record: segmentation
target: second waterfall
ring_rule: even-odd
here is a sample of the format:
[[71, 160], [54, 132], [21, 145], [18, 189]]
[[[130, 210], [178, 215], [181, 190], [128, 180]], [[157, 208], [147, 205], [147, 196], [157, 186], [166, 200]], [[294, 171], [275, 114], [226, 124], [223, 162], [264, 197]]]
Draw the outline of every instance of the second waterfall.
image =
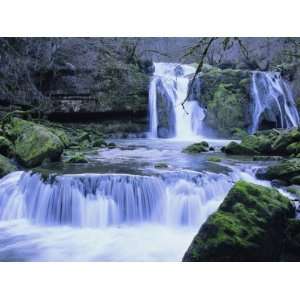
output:
[[190, 80], [195, 72], [195, 68], [189, 65], [183, 65], [172, 63], [155, 63], [155, 71], [150, 85], [149, 92], [150, 134], [151, 137], [173, 138], [184, 139], [189, 139], [194, 138], [201, 134], [202, 121], [205, 116], [203, 110], [196, 101], [187, 101], [183, 107], [182, 105], [188, 94]]

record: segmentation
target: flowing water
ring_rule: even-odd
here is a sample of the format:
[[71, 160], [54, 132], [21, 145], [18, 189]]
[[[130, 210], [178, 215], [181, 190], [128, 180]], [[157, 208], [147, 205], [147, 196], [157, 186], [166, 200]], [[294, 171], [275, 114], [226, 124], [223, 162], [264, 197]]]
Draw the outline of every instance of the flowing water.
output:
[[[120, 147], [116, 149], [102, 149], [89, 155], [90, 164], [95, 173], [79, 173], [80, 165], [74, 166], [76, 174], [62, 174], [44, 179], [40, 174], [20, 171], [9, 174], [0, 180], [0, 261], [84, 261], [88, 260], [105, 261], [180, 261], [199, 228], [209, 215], [216, 210], [234, 183], [241, 178], [257, 182], [253, 174], [253, 166], [246, 161], [242, 164], [224, 159], [222, 164], [208, 162], [207, 158], [213, 154], [193, 155], [184, 154], [180, 150], [190, 143], [173, 140], [151, 139], [115, 140]], [[155, 164], [162, 161], [169, 165], [169, 169], [156, 169]], [[218, 149], [226, 141], [212, 140], [209, 142]]]
[[[203, 110], [196, 101], [186, 101], [183, 108], [182, 104], [185, 100], [187, 98], [190, 79], [194, 74], [196, 70], [195, 68], [189, 65], [182, 65], [171, 63], [155, 63], [155, 71], [150, 86], [149, 91], [150, 137], [161, 137], [160, 128], [163, 124], [160, 124], [160, 114], [166, 114], [162, 117], [168, 119], [168, 128], [164, 128], [169, 132], [164, 137], [175, 137], [179, 139], [189, 139], [194, 138], [201, 133], [201, 123], [205, 116]], [[159, 112], [158, 96], [162, 97], [162, 101], [166, 106], [165, 111]]]
[[252, 77], [252, 83], [251, 87], [253, 104], [252, 111], [252, 124], [250, 128], [250, 133], [256, 132], [259, 128], [264, 119], [274, 124], [273, 127], [280, 128], [289, 128], [299, 126], [300, 122], [299, 116], [292, 94], [291, 90], [287, 83], [278, 72], [253, 72]]
[[[38, 173], [20, 171], [11, 173], [0, 180], [0, 261], [180, 261], [195, 235], [208, 216], [216, 210], [234, 183], [240, 179], [269, 186], [271, 183], [255, 180], [255, 172], [259, 168], [246, 158], [229, 159], [221, 153], [220, 148], [231, 141], [206, 139], [216, 152], [189, 155], [181, 151], [192, 142], [203, 140], [202, 122], [204, 118], [204, 112], [195, 101], [188, 101], [185, 106], [187, 113], [182, 109], [181, 103], [186, 99], [190, 77], [196, 72], [192, 66], [157, 63], [149, 91], [150, 138], [114, 140], [118, 147], [114, 149], [100, 149], [86, 154], [89, 160], [89, 164], [76, 164], [50, 163], [46, 168], [51, 175], [46, 178]], [[280, 87], [268, 77], [273, 87], [265, 93], [276, 104], [282, 120], [280, 125], [293, 126], [299, 121], [290, 104], [292, 98], [285, 93], [286, 98], [272, 96]], [[167, 129], [171, 139], [160, 139], [161, 119], [159, 108], [159, 96], [170, 109], [167, 115], [168, 123], [175, 131]], [[253, 87], [256, 97], [256, 116], [265, 112], [266, 100], [259, 91], [257, 79], [253, 78]], [[208, 158], [212, 155], [222, 157], [222, 163], [209, 162]], [[255, 123], [254, 129], [259, 127], [259, 116]], [[157, 168], [162, 162], [168, 168]]]

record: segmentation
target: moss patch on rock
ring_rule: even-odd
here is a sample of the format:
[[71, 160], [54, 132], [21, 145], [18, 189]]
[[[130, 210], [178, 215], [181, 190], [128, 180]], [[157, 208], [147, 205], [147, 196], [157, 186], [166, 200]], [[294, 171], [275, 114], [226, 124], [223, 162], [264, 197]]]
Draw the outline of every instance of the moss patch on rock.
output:
[[9, 173], [17, 170], [17, 167], [11, 163], [9, 159], [0, 154], [0, 177], [2, 177], [8, 174]]
[[279, 261], [281, 256], [288, 219], [295, 215], [295, 209], [289, 200], [274, 189], [240, 181], [231, 190], [219, 208], [217, 212], [210, 216], [201, 228], [184, 256], [183, 261]]
[[5, 125], [5, 132], [8, 137], [14, 142], [16, 155], [17, 160], [24, 166], [29, 168], [37, 166], [41, 164], [44, 160], [49, 159], [53, 161], [58, 160], [63, 152], [64, 146], [60, 138], [44, 126], [36, 124], [35, 123], [16, 118], [12, 118], [10, 122]]
[[195, 154], [204, 152], [208, 152], [209, 150], [209, 144], [205, 141], [201, 141], [203, 142], [195, 143], [194, 144], [187, 146], [189, 147], [184, 148], [182, 152], [191, 154]]

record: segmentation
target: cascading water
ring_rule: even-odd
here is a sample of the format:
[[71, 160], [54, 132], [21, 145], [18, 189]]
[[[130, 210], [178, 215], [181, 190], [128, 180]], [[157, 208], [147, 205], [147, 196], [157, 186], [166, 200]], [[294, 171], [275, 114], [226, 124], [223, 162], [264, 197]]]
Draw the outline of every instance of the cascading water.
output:
[[278, 72], [257, 72], [252, 72], [252, 83], [251, 88], [253, 105], [252, 106], [252, 124], [249, 130], [251, 133], [255, 133], [260, 127], [263, 121], [264, 120], [270, 122], [275, 125], [272, 127], [283, 128], [289, 128], [298, 126], [300, 123], [299, 115], [293, 98], [291, 90], [287, 83]]
[[0, 220], [28, 219], [36, 224], [45, 225], [67, 225], [75, 227], [85, 227], [96, 228], [149, 222], [174, 226], [189, 225], [199, 226], [217, 207], [232, 185], [232, 181], [226, 175], [209, 173], [204, 174], [194, 173], [169, 173], [162, 177], [115, 174], [106, 174], [102, 175], [92, 174], [58, 176], [50, 182], [44, 182], [39, 175], [25, 172], [16, 172], [8, 175], [0, 181]]
[[[171, 63], [155, 63], [155, 70], [149, 89], [149, 101], [150, 137], [175, 137], [179, 139], [187, 139], [194, 138], [201, 133], [201, 123], [205, 116], [203, 110], [196, 101], [187, 101], [183, 108], [182, 104], [187, 97], [190, 80], [190, 78], [195, 72], [195, 68], [191, 66]], [[162, 109], [158, 108], [163, 105]], [[163, 103], [159, 103], [160, 99]]]

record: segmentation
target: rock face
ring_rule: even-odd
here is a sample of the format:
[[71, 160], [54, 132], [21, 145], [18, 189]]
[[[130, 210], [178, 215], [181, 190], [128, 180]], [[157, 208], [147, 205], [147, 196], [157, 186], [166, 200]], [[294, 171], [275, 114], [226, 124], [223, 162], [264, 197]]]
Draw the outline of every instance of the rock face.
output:
[[9, 159], [0, 154], [0, 178], [8, 174], [9, 173], [17, 170], [16, 166], [13, 165], [9, 160]]
[[183, 261], [277, 261], [281, 259], [282, 251], [285, 240], [285, 233], [289, 218], [295, 217], [295, 209], [289, 200], [280, 194], [277, 190], [260, 186], [253, 184], [239, 181], [231, 190], [219, 208], [217, 212], [210, 216], [200, 229], [189, 248], [183, 257]]
[[63, 152], [64, 146], [60, 138], [45, 127], [31, 122], [16, 118], [12, 118], [10, 122], [5, 125], [5, 132], [8, 137], [14, 142], [16, 155], [17, 160], [24, 166], [29, 168], [34, 167], [39, 165], [46, 159], [54, 160], [58, 160]]
[[194, 93], [193, 97], [198, 99], [201, 106], [206, 108], [206, 116], [205, 121], [206, 125], [218, 131], [221, 136], [229, 137], [235, 134], [236, 129], [247, 129], [251, 120], [249, 109], [250, 93], [250, 88], [251, 72], [243, 70], [225, 69], [224, 70], [213, 67], [204, 68], [202, 73], [200, 75], [200, 93], [196, 94]]

